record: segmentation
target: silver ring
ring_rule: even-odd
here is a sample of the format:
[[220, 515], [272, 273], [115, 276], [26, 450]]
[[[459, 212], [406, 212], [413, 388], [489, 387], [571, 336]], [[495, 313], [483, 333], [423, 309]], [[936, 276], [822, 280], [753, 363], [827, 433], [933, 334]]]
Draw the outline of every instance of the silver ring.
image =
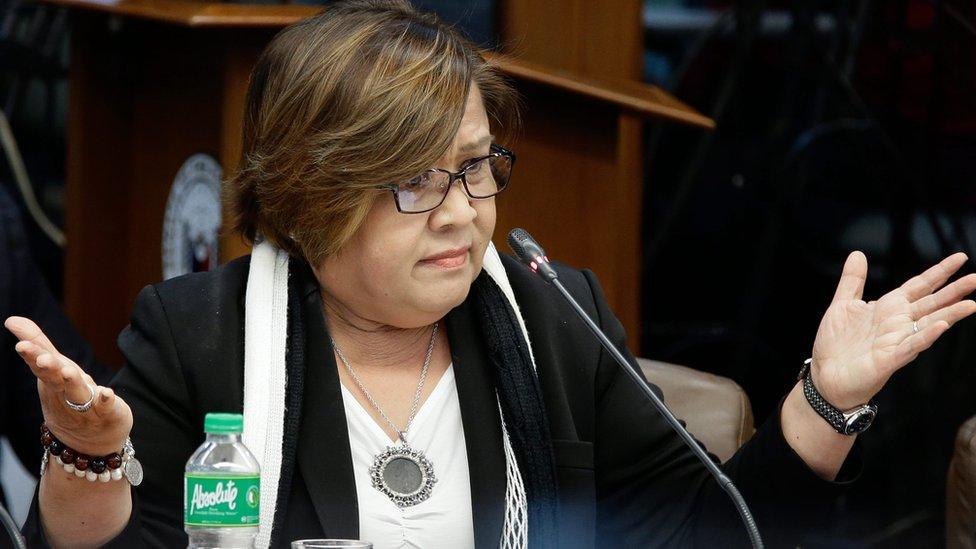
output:
[[79, 404], [72, 402], [66, 398], [64, 400], [66, 405], [72, 410], [82, 413], [86, 412], [91, 409], [95, 399], [96, 392], [94, 387], [86, 382], [85, 384], [90, 392], [90, 398], [83, 404]]
[[913, 327], [912, 325], [913, 330], [914, 335], [915, 334], [919, 333], [919, 330], [918, 321], [913, 321]]

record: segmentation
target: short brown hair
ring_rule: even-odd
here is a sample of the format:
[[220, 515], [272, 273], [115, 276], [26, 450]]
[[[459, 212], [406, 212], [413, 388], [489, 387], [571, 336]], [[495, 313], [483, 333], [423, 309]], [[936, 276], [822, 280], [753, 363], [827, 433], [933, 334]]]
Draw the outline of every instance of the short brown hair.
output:
[[237, 173], [229, 180], [226, 188], [234, 229], [252, 242], [260, 235], [286, 251], [315, 265], [341, 248], [361, 224], [378, 193], [377, 185], [407, 179], [431, 167], [450, 147], [462, 119], [471, 82], [479, 87], [493, 132], [511, 135], [518, 123], [517, 97], [509, 84], [460, 33], [431, 14], [416, 11], [406, 0], [362, 0], [330, 4], [323, 13], [283, 29], [264, 50], [251, 74], [244, 112], [242, 153]]

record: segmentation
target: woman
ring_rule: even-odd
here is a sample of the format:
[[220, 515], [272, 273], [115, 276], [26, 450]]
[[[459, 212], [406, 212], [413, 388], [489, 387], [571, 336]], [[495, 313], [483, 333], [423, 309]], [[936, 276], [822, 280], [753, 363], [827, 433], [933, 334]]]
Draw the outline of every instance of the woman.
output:
[[[36, 376], [47, 428], [68, 447], [94, 456], [117, 452], [130, 435], [145, 471], [145, 482], [134, 491], [124, 482], [89, 483], [48, 464], [27, 529], [33, 543], [57, 546], [178, 546], [186, 543], [180, 517], [183, 463], [201, 441], [204, 413], [244, 410], [245, 440], [262, 462], [262, 528], [257, 545], [283, 546], [290, 540], [320, 536], [368, 539], [378, 547], [413, 547], [727, 545], [746, 541], [734, 508], [697, 461], [544, 282], [490, 245], [495, 223], [494, 196], [507, 185], [515, 155], [494, 144], [516, 120], [513, 93], [474, 48], [436, 19], [393, 0], [332, 5], [324, 14], [284, 30], [264, 52], [253, 73], [246, 107], [241, 170], [228, 187], [241, 232], [259, 242], [252, 254], [210, 273], [191, 275], [144, 288], [118, 344], [128, 363], [109, 387], [96, 387], [25, 318], [9, 318], [6, 325], [20, 340], [16, 348]], [[842, 411], [870, 401], [891, 374], [933, 343], [950, 325], [976, 310], [976, 302], [960, 300], [976, 287], [974, 274], [941, 288], [966, 259], [958, 253], [875, 302], [861, 302], [867, 260], [854, 252], [814, 342], [810, 380], [823, 399]], [[738, 484], [770, 545], [793, 542], [817, 521], [859, 466], [848, 456], [856, 437], [840, 434], [810, 405], [799, 381], [785, 398], [779, 411], [723, 468]], [[385, 450], [413, 452], [415, 465], [432, 470], [421, 496], [411, 500], [395, 487], [373, 483], [369, 470]], [[558, 266], [561, 279], [621, 349], [626, 338], [591, 273]], [[93, 411], [74, 410], [93, 395]]]

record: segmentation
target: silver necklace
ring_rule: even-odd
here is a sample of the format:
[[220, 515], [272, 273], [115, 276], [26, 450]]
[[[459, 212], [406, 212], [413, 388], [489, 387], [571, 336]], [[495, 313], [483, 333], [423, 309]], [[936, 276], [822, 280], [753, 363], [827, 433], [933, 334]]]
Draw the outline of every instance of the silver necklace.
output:
[[428, 499], [437, 480], [434, 474], [433, 465], [423, 452], [411, 447], [406, 438], [406, 434], [410, 427], [418, 410], [422, 391], [426, 381], [439, 323], [435, 323], [433, 328], [417, 388], [414, 395], [410, 413], [405, 427], [401, 430], [385, 412], [367, 389], [343, 353], [332, 339], [332, 345], [336, 353], [348, 372], [368, 401], [397, 434], [401, 444], [390, 445], [382, 452], [375, 456], [369, 471], [373, 487], [383, 493], [400, 508], [413, 506]]

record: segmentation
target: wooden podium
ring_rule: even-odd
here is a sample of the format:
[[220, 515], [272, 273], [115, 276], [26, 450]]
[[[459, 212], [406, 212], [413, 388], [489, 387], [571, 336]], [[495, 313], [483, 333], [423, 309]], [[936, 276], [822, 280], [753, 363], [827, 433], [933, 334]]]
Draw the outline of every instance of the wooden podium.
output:
[[[65, 289], [65, 309], [103, 361], [121, 364], [114, 339], [127, 322], [135, 295], [144, 285], [162, 280], [161, 240], [164, 211], [173, 180], [182, 163], [194, 153], [207, 153], [220, 162], [225, 178], [235, 169], [240, 149], [241, 119], [249, 72], [262, 48], [279, 28], [319, 12], [308, 6], [216, 4], [173, 0], [44, 0], [48, 4], [71, 8], [72, 34], [69, 85]], [[601, 279], [611, 304], [630, 334], [635, 351], [639, 333], [640, 232], [642, 169], [639, 132], [643, 118], [659, 117], [708, 129], [713, 122], [658, 89], [629, 79], [554, 65], [537, 54], [534, 61], [497, 53], [492, 60], [514, 80], [526, 103], [524, 132], [518, 142], [509, 144], [520, 158], [511, 188], [499, 198], [496, 243], [505, 250], [504, 237], [512, 227], [523, 226], [541, 241], [552, 257], [575, 266], [592, 268]], [[248, 252], [246, 244], [230, 234], [221, 234], [219, 259], [226, 261]], [[522, 12], [506, 8], [513, 18]]]

